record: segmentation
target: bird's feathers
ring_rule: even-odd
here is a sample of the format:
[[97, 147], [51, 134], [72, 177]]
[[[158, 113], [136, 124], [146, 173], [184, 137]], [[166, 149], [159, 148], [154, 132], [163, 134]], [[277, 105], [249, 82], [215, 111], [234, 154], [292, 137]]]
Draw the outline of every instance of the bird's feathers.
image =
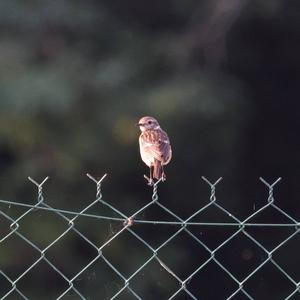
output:
[[[152, 157], [151, 162], [153, 163], [155, 159], [161, 162], [163, 165], [168, 163], [170, 161], [171, 157], [171, 149], [169, 140], [168, 136], [164, 131], [160, 129], [161, 130], [147, 130], [141, 133], [140, 138], [140, 146], [146, 154], [147, 157]], [[149, 163], [146, 164], [149, 165]]]

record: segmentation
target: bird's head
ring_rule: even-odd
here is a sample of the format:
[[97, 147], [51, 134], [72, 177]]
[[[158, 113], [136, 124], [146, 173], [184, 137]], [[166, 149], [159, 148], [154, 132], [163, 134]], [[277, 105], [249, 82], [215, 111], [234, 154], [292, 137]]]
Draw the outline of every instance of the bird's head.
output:
[[143, 131], [151, 129], [159, 129], [160, 127], [159, 123], [158, 122], [155, 118], [149, 116], [145, 116], [140, 119], [137, 125], [138, 127], [139, 125], [140, 130]]

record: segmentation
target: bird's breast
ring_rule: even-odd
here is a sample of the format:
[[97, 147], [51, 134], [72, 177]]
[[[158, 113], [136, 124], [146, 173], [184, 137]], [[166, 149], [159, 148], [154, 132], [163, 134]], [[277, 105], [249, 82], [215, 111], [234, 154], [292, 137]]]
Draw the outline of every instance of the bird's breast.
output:
[[139, 142], [140, 148], [140, 152], [141, 158], [146, 165], [150, 167], [154, 162], [154, 158], [151, 152], [148, 150], [148, 146], [144, 144], [144, 143], [141, 137], [140, 136]]

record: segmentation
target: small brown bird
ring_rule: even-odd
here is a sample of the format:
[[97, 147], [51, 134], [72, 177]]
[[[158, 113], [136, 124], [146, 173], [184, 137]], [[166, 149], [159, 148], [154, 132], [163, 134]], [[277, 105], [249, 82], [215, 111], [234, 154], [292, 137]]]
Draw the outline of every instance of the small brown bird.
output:
[[162, 130], [158, 122], [155, 118], [149, 116], [145, 116], [140, 119], [137, 125], [140, 127], [141, 133], [139, 138], [140, 154], [143, 161], [150, 169], [149, 185], [153, 185], [153, 178], [157, 180], [163, 179], [162, 181], [166, 180], [166, 176], [164, 172], [163, 166], [169, 163], [172, 156], [172, 152], [170, 142], [168, 136], [166, 132]]

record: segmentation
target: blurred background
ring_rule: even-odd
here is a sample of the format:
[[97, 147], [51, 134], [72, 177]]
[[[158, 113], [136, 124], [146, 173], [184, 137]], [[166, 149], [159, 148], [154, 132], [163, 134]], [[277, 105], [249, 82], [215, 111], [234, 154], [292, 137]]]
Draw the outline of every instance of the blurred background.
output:
[[[37, 190], [26, 178], [30, 176], [39, 181], [50, 175], [45, 187], [46, 202], [55, 207], [78, 211], [95, 199], [95, 185], [84, 175], [88, 172], [98, 178], [109, 173], [103, 184], [103, 198], [129, 216], [151, 199], [151, 192], [142, 175], [149, 172], [139, 157], [138, 144], [139, 130], [134, 125], [142, 115], [154, 116], [168, 133], [173, 147], [173, 160], [166, 169], [168, 180], [159, 186], [160, 201], [184, 219], [209, 202], [209, 188], [201, 179], [202, 174], [212, 181], [222, 176], [217, 192], [218, 201], [241, 220], [267, 202], [267, 190], [258, 179], [260, 175], [271, 183], [280, 175], [283, 179], [275, 190], [276, 203], [299, 221], [300, 215], [298, 201], [300, 172], [299, 141], [300, 106], [299, 102], [300, 34], [300, 3], [294, 0], [268, 0], [264, 1], [232, 0], [141, 1], [49, 0], [39, 1], [3, 0], [0, 6], [0, 199], [35, 204]], [[75, 235], [70, 234], [48, 250], [47, 255], [70, 278], [95, 256], [95, 252]], [[109, 299], [124, 283], [100, 260], [81, 275], [75, 284], [87, 299]], [[254, 244], [241, 235], [221, 251], [219, 257], [240, 280], [244, 278], [267, 256]], [[205, 250], [183, 235], [162, 251], [161, 257], [183, 279], [209, 257]], [[67, 286], [53, 270], [44, 263], [35, 267], [20, 283], [20, 288], [31, 299], [55, 299]], [[212, 263], [190, 282], [190, 290], [200, 299], [225, 299], [237, 288], [233, 281]], [[141, 244], [126, 233], [103, 251], [124, 276], [132, 274], [150, 253]], [[66, 222], [51, 213], [36, 211], [20, 223], [20, 230], [43, 249], [66, 228]], [[159, 265], [153, 264], [139, 274], [132, 284], [144, 299], [167, 299], [179, 286]], [[256, 299], [283, 299], [294, 289], [286, 279], [269, 265], [247, 282], [246, 289]], [[0, 266], [12, 279], [22, 272], [40, 255], [13, 235], [0, 245]], [[119, 223], [102, 222], [81, 217], [76, 226], [99, 246], [123, 226]], [[296, 281], [300, 281], [299, 256], [295, 254], [300, 241], [296, 236], [278, 255], [278, 261]], [[177, 227], [137, 225], [135, 230], [157, 248]], [[197, 227], [192, 229], [213, 249], [235, 230]], [[256, 229], [255, 233], [266, 246], [274, 247], [291, 233], [290, 229]], [[213, 208], [192, 220], [223, 222], [231, 220]], [[139, 215], [140, 219], [172, 220], [156, 206]], [[287, 222], [279, 214], [271, 210], [256, 222]], [[19, 216], [25, 208], [1, 204], [1, 210], [13, 217]], [[9, 222], [2, 218], [0, 225], [1, 237], [9, 233]], [[0, 298], [11, 286], [4, 278], [0, 278]], [[115, 215], [100, 205], [90, 213]], [[119, 299], [134, 299], [130, 293], [124, 292]], [[180, 294], [176, 299], [188, 299], [186, 294]], [[67, 299], [79, 299], [72, 292]], [[20, 299], [16, 293], [8, 299]], [[234, 299], [246, 299], [241, 293]]]

